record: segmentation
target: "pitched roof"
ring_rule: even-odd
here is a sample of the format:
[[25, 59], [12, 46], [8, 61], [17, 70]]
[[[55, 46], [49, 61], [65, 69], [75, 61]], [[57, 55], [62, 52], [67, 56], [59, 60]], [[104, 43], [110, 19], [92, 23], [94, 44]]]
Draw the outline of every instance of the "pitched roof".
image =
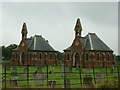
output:
[[[114, 51], [110, 49], [95, 33], [88, 33], [86, 36], [81, 38], [81, 41], [85, 50], [90, 50], [103, 51]], [[72, 46], [68, 47], [67, 49], [64, 50], [70, 50], [70, 47]]]
[[35, 35], [35, 36], [30, 38], [30, 39], [27, 40], [28, 47], [30, 50], [34, 50], [47, 51], [55, 51], [49, 44], [47, 40], [46, 40], [40, 35]]
[[27, 42], [28, 50], [42, 51], [55, 51], [49, 44], [47, 40], [46, 40], [40, 35], [36, 35], [33, 37], [28, 38], [26, 42]]

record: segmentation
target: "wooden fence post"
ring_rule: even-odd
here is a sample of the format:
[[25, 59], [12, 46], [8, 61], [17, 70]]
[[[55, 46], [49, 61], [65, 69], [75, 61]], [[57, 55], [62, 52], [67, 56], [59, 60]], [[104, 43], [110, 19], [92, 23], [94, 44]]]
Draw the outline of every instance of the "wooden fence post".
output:
[[6, 64], [4, 64], [5, 75], [4, 78], [5, 76], [4, 82], [5, 80], [5, 90], [6, 88]]
[[27, 82], [29, 86], [29, 65], [27, 65]]
[[46, 66], [47, 68], [47, 87], [48, 85], [48, 65]]
[[64, 65], [64, 88], [66, 88], [66, 75], [65, 64]]
[[95, 72], [94, 67], [93, 65], [93, 69], [94, 81], [96, 85], [96, 81]]
[[108, 83], [108, 78], [107, 67], [106, 68], [106, 75], [107, 81]]
[[119, 66], [117, 66], [118, 78], [118, 88], [120, 88], [120, 77]]
[[81, 70], [81, 66], [79, 64], [79, 69], [80, 81], [81, 87], [82, 85], [82, 79]]

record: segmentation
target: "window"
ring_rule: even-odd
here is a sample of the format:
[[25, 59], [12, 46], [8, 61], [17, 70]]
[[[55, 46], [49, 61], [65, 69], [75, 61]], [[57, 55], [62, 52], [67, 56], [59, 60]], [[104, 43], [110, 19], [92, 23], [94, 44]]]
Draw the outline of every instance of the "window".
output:
[[86, 61], [88, 61], [88, 54], [86, 54]]
[[52, 54], [50, 54], [50, 59], [52, 59]]
[[108, 62], [110, 59], [110, 55], [108, 53]]
[[105, 58], [104, 54], [103, 53], [102, 55], [103, 61]]
[[67, 54], [67, 60], [69, 60], [69, 54]]
[[27, 55], [26, 58], [28, 61], [29, 57], [28, 52], [26, 55]]
[[32, 58], [32, 54], [30, 52], [30, 61]]
[[66, 60], [66, 54], [64, 52], [63, 56], [64, 54], [64, 60]]
[[85, 54], [83, 52], [82, 57], [83, 61], [84, 60]]
[[17, 52], [15, 58], [16, 56], [16, 61], [18, 58]]
[[22, 37], [24, 37], [24, 33], [22, 33]]
[[98, 54], [97, 55], [97, 61], [100, 61], [99, 57], [101, 56]]
[[40, 52], [39, 59], [42, 59], [42, 56]]

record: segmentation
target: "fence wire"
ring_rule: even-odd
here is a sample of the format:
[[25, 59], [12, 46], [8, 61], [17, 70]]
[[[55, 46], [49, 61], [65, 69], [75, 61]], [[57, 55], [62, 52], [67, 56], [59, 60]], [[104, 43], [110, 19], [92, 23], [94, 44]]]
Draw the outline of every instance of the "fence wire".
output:
[[2, 64], [2, 76], [1, 80], [2, 82], [2, 86], [3, 88], [20, 87], [18, 88], [25, 87], [31, 87], [48, 88], [87, 88], [106, 87], [108, 86], [104, 86], [108, 84], [109, 87], [110, 87], [109, 85], [116, 84], [112, 86], [114, 87], [112, 88], [120, 88], [120, 66], [115, 66], [110, 68], [104, 67], [94, 68], [96, 67], [88, 68], [83, 68], [79, 66], [80, 67], [73, 67], [62, 65], [56, 65], [51, 66], [45, 65], [14, 65]]

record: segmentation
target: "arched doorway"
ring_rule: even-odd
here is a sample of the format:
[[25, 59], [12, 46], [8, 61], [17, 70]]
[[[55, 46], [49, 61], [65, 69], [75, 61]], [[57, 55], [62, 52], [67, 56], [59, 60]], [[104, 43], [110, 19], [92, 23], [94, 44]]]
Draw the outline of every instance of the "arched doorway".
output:
[[75, 66], [80, 63], [80, 56], [78, 52], [75, 54]]
[[23, 51], [22, 53], [21, 60], [22, 64], [24, 64], [25, 57], [25, 53]]

